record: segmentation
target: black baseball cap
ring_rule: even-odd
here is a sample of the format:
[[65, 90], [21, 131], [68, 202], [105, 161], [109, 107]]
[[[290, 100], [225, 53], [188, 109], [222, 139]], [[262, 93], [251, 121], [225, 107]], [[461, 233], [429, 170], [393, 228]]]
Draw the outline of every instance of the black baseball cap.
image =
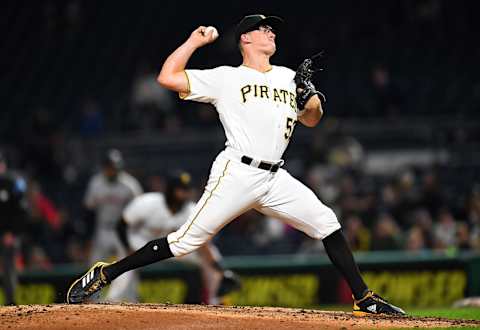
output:
[[254, 30], [258, 27], [262, 25], [268, 25], [272, 27], [277, 32], [284, 22], [282, 18], [275, 16], [267, 16], [259, 14], [255, 14], [253, 15], [249, 15], [242, 18], [242, 19], [236, 27], [235, 34], [236, 40], [238, 41], [241, 35]]
[[167, 182], [167, 187], [172, 188], [177, 188], [190, 189], [192, 186], [192, 181], [190, 173], [180, 170], [170, 173], [167, 177], [166, 184]]

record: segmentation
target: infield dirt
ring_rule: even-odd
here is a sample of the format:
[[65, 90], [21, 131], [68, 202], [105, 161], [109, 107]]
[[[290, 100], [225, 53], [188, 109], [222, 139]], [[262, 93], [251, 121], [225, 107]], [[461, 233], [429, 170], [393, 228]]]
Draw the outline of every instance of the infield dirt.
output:
[[300, 309], [261, 307], [232, 307], [201, 305], [136, 304], [95, 304], [73, 305], [55, 304], [57, 305], [27, 305], [7, 307], [0, 307], [0, 329], [67, 329], [78, 330], [83, 329], [94, 330], [127, 329], [131, 330], [150, 329], [268, 329], [282, 330], [287, 329], [347, 329], [400, 328], [455, 327], [480, 327], [480, 321], [439, 319], [441, 318], [383, 317], [357, 318], [348, 313]]

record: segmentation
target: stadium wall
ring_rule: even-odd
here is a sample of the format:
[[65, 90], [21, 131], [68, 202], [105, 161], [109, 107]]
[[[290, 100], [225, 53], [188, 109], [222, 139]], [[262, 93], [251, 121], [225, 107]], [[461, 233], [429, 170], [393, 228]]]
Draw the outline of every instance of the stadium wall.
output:
[[[412, 255], [401, 252], [372, 252], [355, 255], [361, 270], [370, 287], [397, 305], [421, 307], [446, 306], [451, 305], [454, 301], [470, 296], [480, 296], [480, 256], [466, 253], [458, 255], [440, 255], [433, 253], [427, 253]], [[241, 276], [243, 285], [241, 290], [230, 294], [225, 298], [225, 303], [234, 305], [277, 306], [307, 308], [323, 304], [351, 303], [351, 292], [325, 256], [279, 255], [277, 256], [258, 256], [226, 257], [223, 265], [235, 271]], [[139, 294], [141, 302], [156, 303], [200, 303], [202, 294], [199, 270], [196, 266], [177, 262], [167, 262], [147, 267], [142, 270]], [[30, 271], [21, 274], [16, 296], [18, 304], [47, 304], [64, 301], [66, 291], [71, 280], [80, 275], [83, 267], [71, 265], [61, 265], [49, 271]], [[0, 303], [4, 302], [3, 292], [0, 291]]]

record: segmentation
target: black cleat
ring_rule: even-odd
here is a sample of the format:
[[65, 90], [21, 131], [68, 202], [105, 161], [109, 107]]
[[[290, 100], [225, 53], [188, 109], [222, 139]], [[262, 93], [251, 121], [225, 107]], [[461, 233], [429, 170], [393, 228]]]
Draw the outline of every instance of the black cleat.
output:
[[75, 281], [73, 283], [68, 290], [66, 299], [67, 303], [72, 304], [81, 303], [85, 301], [103, 288], [109, 284], [109, 282], [105, 276], [102, 271], [103, 267], [111, 264], [103, 262], [97, 262], [81, 277]]
[[379, 315], [383, 316], [387, 315], [394, 316], [403, 316], [407, 314], [400, 308], [393, 305], [389, 303], [378, 295], [371, 291], [368, 291], [364, 297], [359, 300], [354, 299], [353, 310], [353, 316], [372, 316]]
[[231, 270], [227, 270], [223, 272], [223, 277], [220, 284], [217, 292], [217, 296], [222, 297], [234, 291], [241, 289], [242, 285], [241, 281], [238, 275], [232, 271]]

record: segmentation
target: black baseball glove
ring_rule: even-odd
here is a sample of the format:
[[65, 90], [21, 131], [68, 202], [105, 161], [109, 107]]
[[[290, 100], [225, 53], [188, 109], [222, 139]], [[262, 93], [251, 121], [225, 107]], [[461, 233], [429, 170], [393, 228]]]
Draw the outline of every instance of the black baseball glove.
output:
[[326, 98], [324, 94], [317, 90], [316, 89], [311, 80], [313, 75], [315, 71], [312, 67], [313, 62], [312, 59], [316, 57], [322, 55], [320, 54], [304, 60], [297, 69], [294, 79], [297, 89], [297, 94], [296, 99], [297, 107], [299, 111], [303, 110], [306, 104], [311, 97], [315, 95], [318, 95], [322, 103], [326, 103]]

